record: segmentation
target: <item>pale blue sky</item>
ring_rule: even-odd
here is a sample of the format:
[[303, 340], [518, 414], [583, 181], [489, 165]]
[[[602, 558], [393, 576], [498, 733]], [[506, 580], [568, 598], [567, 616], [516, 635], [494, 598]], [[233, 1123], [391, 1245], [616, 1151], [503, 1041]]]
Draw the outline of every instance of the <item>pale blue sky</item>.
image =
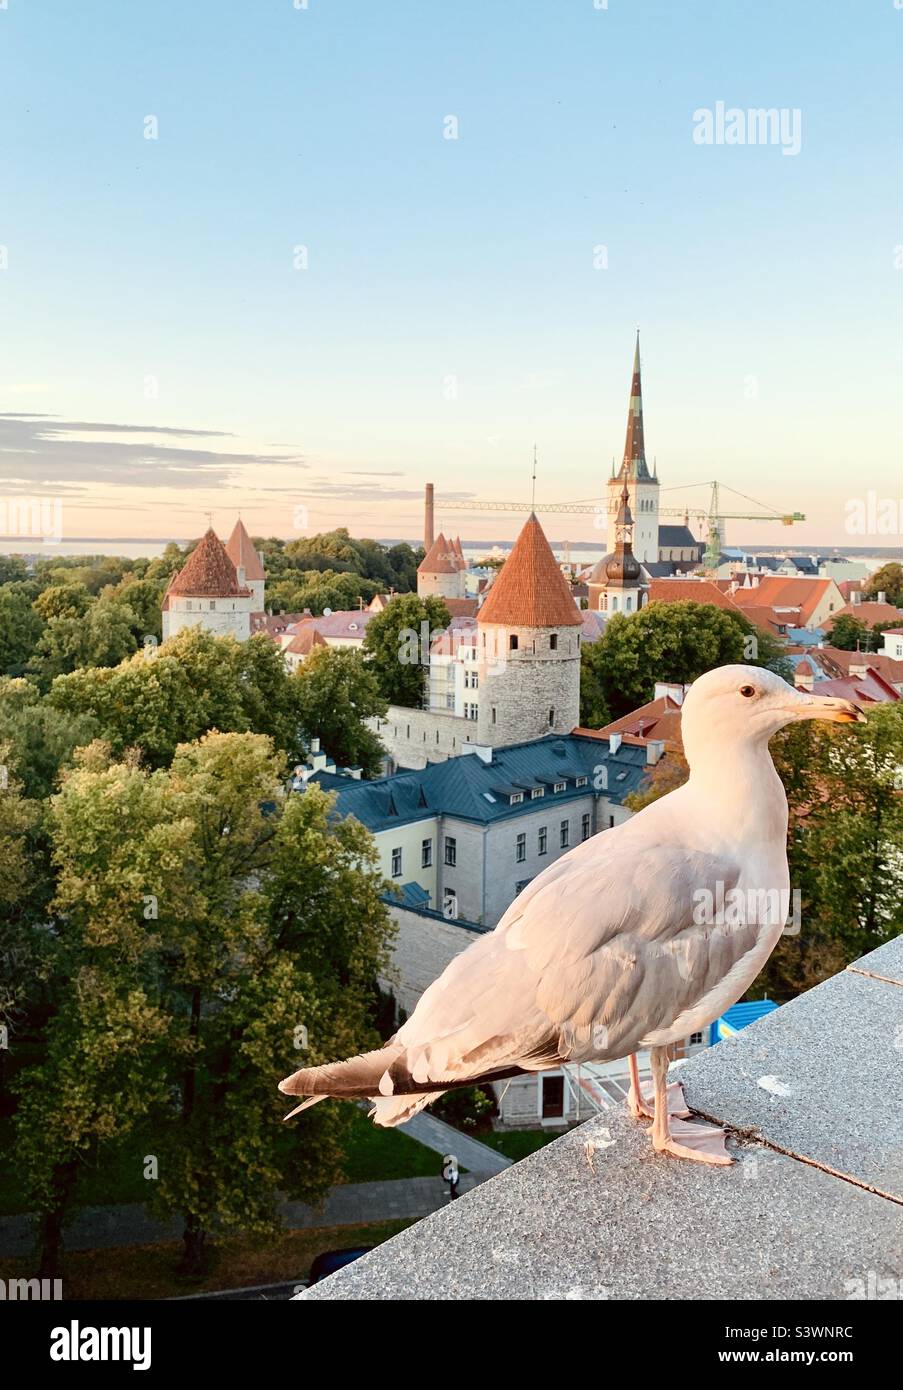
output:
[[[205, 436], [35, 430], [1, 419], [0, 491], [61, 491], [69, 535], [195, 535], [209, 507], [226, 530], [239, 504], [250, 528], [293, 535], [300, 507], [314, 530], [343, 523], [359, 533], [418, 535], [422, 486], [485, 497], [528, 497], [532, 444], [540, 449], [539, 496], [564, 500], [594, 495], [622, 446], [635, 325], [642, 328], [647, 447], [666, 487], [714, 478], [813, 519], [793, 532], [741, 523], [733, 539], [844, 541], [844, 502], [867, 491], [902, 496], [900, 411], [903, 248], [903, 13], [892, 0], [614, 1], [598, 11], [591, 0], [310, 0], [306, 11], [287, 0], [11, 1], [0, 13], [0, 240], [9, 262], [0, 275], [0, 412], [56, 415], [61, 422], [221, 432]], [[802, 149], [694, 144], [693, 111], [726, 105], [800, 109]], [[472, 537], [515, 533], [516, 520], [447, 514], [439, 518]], [[592, 521], [575, 517], [549, 529], [589, 540]], [[309, 269], [293, 269], [293, 247], [307, 245]], [[459, 139], [442, 138], [447, 115], [458, 117]], [[608, 270], [593, 268], [596, 245], [607, 246]], [[159, 139], [144, 139], [145, 117], [158, 119]]]

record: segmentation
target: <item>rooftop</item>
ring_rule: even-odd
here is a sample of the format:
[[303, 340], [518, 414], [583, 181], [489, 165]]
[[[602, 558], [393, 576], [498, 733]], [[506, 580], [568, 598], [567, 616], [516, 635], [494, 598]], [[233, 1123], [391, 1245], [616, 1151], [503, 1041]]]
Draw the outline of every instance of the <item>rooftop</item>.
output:
[[601, 1300], [616, 1299], [843, 1300], [865, 1298], [871, 1283], [889, 1278], [898, 1289], [903, 1238], [903, 1149], [900, 1139], [903, 936], [856, 962], [841, 973], [678, 1067], [691, 1109], [726, 1126], [733, 1168], [714, 1168], [654, 1155], [644, 1128], [619, 1108], [604, 1112], [300, 1295], [303, 1300]]
[[[488, 763], [478, 753], [464, 753], [446, 761], [367, 782], [353, 782], [343, 778], [319, 774], [313, 779], [336, 794], [339, 815], [353, 815], [373, 832], [443, 814], [485, 825], [540, 809], [531, 792], [542, 790], [544, 803], [562, 804], [593, 791], [593, 780], [602, 765], [607, 774], [605, 794], [616, 804], [638, 788], [649, 770], [644, 747], [623, 745], [615, 754], [591, 737], [574, 734], [565, 736], [553, 735], [494, 750]], [[511, 794], [523, 793], [523, 801], [510, 802]], [[554, 784], [564, 782], [564, 789], [555, 793]], [[586, 780], [578, 787], [578, 777]]]
[[167, 597], [250, 597], [250, 591], [239, 586], [235, 566], [211, 526], [198, 543], [181, 570], [174, 576], [167, 590]]
[[480, 624], [495, 624], [528, 628], [582, 626], [582, 617], [575, 603], [570, 586], [563, 575], [535, 514], [531, 513], [483, 603], [478, 615]]

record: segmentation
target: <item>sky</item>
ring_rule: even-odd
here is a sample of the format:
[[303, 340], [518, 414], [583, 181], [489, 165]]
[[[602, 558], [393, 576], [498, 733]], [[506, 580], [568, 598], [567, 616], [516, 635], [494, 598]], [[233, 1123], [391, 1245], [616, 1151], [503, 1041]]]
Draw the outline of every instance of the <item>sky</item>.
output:
[[[109, 0], [0, 0], [0, 511], [16, 498], [49, 497], [60, 504], [66, 537], [195, 537], [212, 520], [226, 534], [240, 511], [251, 533], [295, 536], [343, 525], [356, 535], [421, 536], [423, 483], [435, 482], [438, 524], [473, 539], [514, 536], [517, 517], [452, 510], [455, 499], [529, 500], [535, 444], [538, 502], [595, 499], [623, 449], [634, 335], [641, 329], [647, 455], [656, 459], [664, 506], [705, 505], [711, 478], [776, 509], [806, 512], [802, 525], [732, 522], [728, 540], [867, 545], [847, 528], [869, 498], [903, 500], [900, 407], [903, 282], [903, 0], [454, 0], [158, 0], [152, 5]], [[727, 112], [773, 107], [785, 117], [770, 143], [752, 143], [756, 127], [729, 114], [718, 127], [717, 103]], [[592, 515], [548, 518], [554, 537], [599, 539]], [[759, 510], [726, 493], [725, 508]]]

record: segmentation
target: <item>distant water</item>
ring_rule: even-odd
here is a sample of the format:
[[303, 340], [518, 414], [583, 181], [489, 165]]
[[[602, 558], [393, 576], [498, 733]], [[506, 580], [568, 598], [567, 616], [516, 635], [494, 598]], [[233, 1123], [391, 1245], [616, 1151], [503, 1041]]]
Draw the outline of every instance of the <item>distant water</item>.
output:
[[[187, 538], [169, 538], [154, 540], [130, 538], [89, 538], [63, 540], [58, 543], [0, 538], [0, 554], [15, 554], [51, 558], [55, 555], [74, 556], [104, 555], [131, 558], [153, 558], [162, 554], [166, 545], [173, 541], [183, 546], [189, 542]], [[831, 555], [835, 549], [853, 561], [866, 565], [870, 572], [891, 560], [903, 560], [903, 547], [887, 548], [879, 555], [859, 553], [855, 547], [823, 547], [802, 548], [790, 553]], [[495, 552], [505, 556], [512, 547], [513, 541], [491, 541], [472, 543], [463, 541], [464, 554], [471, 562], [483, 558]], [[583, 542], [572, 542], [570, 546], [571, 559], [583, 565], [592, 564], [606, 554], [606, 546]], [[564, 542], [551, 541], [553, 550], [559, 561], [565, 558]], [[751, 553], [775, 553], [774, 549], [748, 547]], [[399, 544], [397, 538], [382, 541], [388, 545]], [[418, 541], [408, 538], [408, 544], [417, 545]]]

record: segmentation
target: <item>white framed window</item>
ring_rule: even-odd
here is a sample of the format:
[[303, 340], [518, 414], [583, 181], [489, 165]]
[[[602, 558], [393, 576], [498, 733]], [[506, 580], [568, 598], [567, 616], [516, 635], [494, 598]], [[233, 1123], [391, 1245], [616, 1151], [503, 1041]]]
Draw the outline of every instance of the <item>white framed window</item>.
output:
[[399, 846], [391, 850], [391, 871], [392, 877], [397, 877], [401, 876], [402, 870], [402, 850]]
[[422, 868], [427, 868], [432, 866], [432, 853], [433, 843], [431, 838], [422, 840], [421, 853], [421, 864]]
[[516, 863], [524, 863], [526, 859], [526, 833], [521, 833], [517, 835], [516, 844]]
[[570, 825], [568, 820], [562, 820], [560, 824], [560, 847], [565, 850], [569, 845]]
[[547, 827], [540, 827], [538, 831], [538, 855], [542, 856], [547, 853]]

